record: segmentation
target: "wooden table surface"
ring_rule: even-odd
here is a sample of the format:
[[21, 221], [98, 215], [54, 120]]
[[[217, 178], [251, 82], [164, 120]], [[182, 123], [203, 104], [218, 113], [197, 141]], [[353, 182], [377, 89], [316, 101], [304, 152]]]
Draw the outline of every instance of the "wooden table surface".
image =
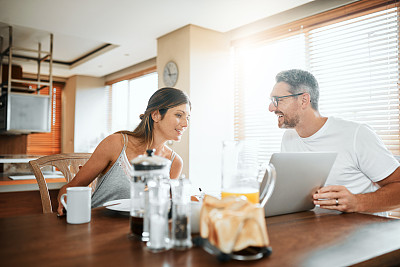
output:
[[203, 266], [295, 266], [347, 266], [351, 265], [368, 266], [391, 266], [400, 264], [400, 220], [355, 213], [343, 214], [321, 210], [312, 211], [266, 218], [268, 234], [273, 252], [269, 257], [250, 262], [231, 261], [227, 264], [218, 262], [215, 256], [210, 255], [201, 248], [196, 247], [186, 251], [179, 251], [171, 250], [159, 253], [152, 253], [145, 249], [142, 242], [128, 238], [129, 226], [129, 216], [102, 208], [92, 209], [92, 219], [90, 223], [77, 225], [67, 224], [65, 216], [60, 218], [53, 214], [40, 214], [16, 217], [0, 218], [0, 266], [166, 266], [186, 266], [190, 267]]

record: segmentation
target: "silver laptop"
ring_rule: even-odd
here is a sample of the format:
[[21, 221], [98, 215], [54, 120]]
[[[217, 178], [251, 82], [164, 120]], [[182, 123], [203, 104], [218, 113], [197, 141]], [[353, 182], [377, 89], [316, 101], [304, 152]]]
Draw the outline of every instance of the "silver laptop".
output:
[[[275, 166], [277, 176], [274, 190], [270, 198], [264, 208], [266, 217], [303, 211], [309, 210], [315, 207], [312, 196], [318, 189], [324, 185], [336, 158], [337, 153], [331, 152], [300, 152], [296, 153], [274, 153], [269, 161]], [[260, 187], [263, 188], [263, 183]]]

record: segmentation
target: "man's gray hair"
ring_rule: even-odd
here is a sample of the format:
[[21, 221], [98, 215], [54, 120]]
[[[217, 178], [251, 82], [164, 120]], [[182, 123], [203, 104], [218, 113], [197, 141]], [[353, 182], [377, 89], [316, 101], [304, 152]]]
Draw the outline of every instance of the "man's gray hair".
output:
[[290, 85], [290, 89], [289, 90], [291, 94], [296, 94], [304, 92], [307, 92], [310, 96], [311, 107], [315, 110], [318, 111], [319, 92], [319, 88], [318, 83], [316, 79], [310, 72], [298, 69], [292, 69], [290, 70], [283, 71], [277, 74], [275, 79], [277, 83], [284, 82]]

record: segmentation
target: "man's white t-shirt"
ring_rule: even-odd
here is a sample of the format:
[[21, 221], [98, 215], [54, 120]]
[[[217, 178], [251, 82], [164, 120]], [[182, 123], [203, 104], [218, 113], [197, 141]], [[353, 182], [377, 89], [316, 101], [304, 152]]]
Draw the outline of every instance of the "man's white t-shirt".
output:
[[281, 148], [282, 152], [303, 152], [312, 151], [316, 152], [331, 151], [338, 153], [336, 160], [326, 181], [326, 185], [343, 185], [353, 194], [373, 192], [379, 188], [378, 182], [392, 174], [400, 165], [373, 130], [368, 125], [344, 120], [332, 117], [329, 117], [323, 127], [312, 136], [305, 138], [301, 138], [294, 129], [287, 130], [283, 136]]

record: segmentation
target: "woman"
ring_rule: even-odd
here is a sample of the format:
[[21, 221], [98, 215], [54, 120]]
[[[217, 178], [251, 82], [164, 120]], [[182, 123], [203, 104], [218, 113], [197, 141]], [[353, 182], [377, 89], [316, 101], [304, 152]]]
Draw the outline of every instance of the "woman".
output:
[[66, 192], [66, 188], [76, 186], [88, 186], [98, 176], [95, 192], [92, 195], [92, 208], [100, 206], [107, 201], [118, 199], [130, 198], [130, 188], [128, 171], [130, 167], [129, 161], [140, 155], [144, 154], [147, 149], [155, 149], [155, 155], [164, 157], [172, 161], [170, 172], [170, 179], [178, 178], [182, 170], [183, 162], [180, 156], [164, 144], [169, 140], [179, 141], [183, 133], [188, 126], [188, 122], [190, 117], [191, 104], [188, 97], [183, 91], [172, 88], [163, 88], [158, 90], [150, 97], [147, 108], [144, 114], [140, 115], [141, 121], [133, 132], [127, 131], [118, 132], [111, 135], [104, 139], [97, 147], [88, 161], [71, 181], [60, 189], [58, 196], [58, 207], [57, 211], [59, 215], [63, 215], [63, 206], [60, 201], [60, 196]]

